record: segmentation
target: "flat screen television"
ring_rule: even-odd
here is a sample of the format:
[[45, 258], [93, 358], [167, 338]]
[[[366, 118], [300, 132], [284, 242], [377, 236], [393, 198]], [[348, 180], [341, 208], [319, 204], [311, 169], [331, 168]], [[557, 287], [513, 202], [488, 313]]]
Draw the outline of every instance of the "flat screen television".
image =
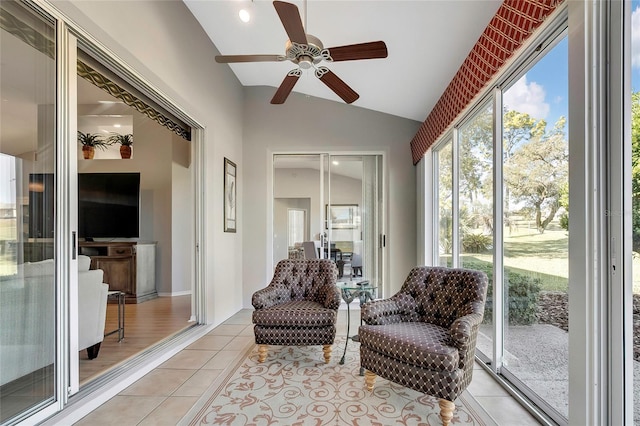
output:
[[140, 193], [140, 173], [80, 173], [78, 177], [78, 231], [79, 237], [87, 239], [100, 238], [126, 238], [139, 237]]
[[[80, 173], [78, 177], [78, 235], [86, 239], [101, 238], [130, 238], [139, 237], [140, 173]], [[54, 204], [55, 186], [54, 175], [50, 173], [29, 174], [29, 238], [53, 238], [55, 225], [55, 208]]]

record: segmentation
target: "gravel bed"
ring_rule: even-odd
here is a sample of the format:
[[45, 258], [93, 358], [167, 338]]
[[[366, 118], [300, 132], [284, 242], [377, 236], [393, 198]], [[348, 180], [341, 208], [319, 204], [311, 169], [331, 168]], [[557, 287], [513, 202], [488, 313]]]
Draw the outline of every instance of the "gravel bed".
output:
[[[538, 307], [538, 322], [542, 324], [551, 324], [568, 332], [568, 297], [567, 293], [561, 292], [541, 292], [539, 296]], [[634, 344], [633, 351], [635, 360], [640, 362], [640, 293], [633, 295], [633, 340]]]

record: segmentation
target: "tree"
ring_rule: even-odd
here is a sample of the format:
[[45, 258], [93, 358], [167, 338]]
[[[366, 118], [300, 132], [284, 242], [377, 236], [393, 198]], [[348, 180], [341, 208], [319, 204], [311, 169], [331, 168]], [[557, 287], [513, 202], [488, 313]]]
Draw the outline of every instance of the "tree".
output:
[[503, 116], [503, 161], [507, 162], [513, 154], [515, 148], [527, 143], [531, 138], [544, 136], [546, 125], [546, 120], [538, 120], [537, 122], [527, 113], [523, 113], [513, 110], [505, 110]]
[[460, 176], [459, 185], [460, 197], [465, 196], [471, 205], [478, 199], [481, 193], [490, 198], [492, 193], [492, 173], [493, 119], [493, 110], [491, 105], [474, 117], [472, 121], [460, 129], [459, 141], [460, 141], [459, 170]]
[[[565, 118], [561, 117], [550, 132], [541, 135], [537, 133], [532, 136], [529, 142], [518, 147], [504, 167], [504, 176], [514, 198], [534, 208], [536, 225], [539, 232], [543, 233], [558, 211], [563, 188], [568, 180], [568, 159], [567, 142], [564, 136]], [[544, 210], [546, 217], [542, 218]]]
[[[503, 112], [503, 163], [507, 165], [517, 148], [529, 142], [532, 138], [544, 136], [546, 125], [546, 120], [540, 120], [537, 121], [527, 113], [518, 112], [518, 111], [505, 109]], [[510, 211], [511, 201], [511, 191], [508, 185], [504, 189], [504, 213], [505, 223], [509, 224], [510, 228], [511, 215]]]

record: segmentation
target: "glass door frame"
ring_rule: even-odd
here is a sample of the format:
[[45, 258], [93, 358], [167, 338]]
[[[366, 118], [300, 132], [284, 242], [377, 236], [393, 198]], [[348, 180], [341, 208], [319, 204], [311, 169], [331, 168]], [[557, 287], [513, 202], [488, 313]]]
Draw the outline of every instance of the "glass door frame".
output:
[[608, 343], [610, 362], [607, 373], [610, 378], [610, 401], [618, 401], [619, 407], [610, 407], [609, 418], [611, 424], [639, 424], [640, 418], [634, 418], [634, 405], [640, 404], [640, 401], [634, 401], [634, 388], [640, 388], [640, 383], [634, 383], [633, 330], [633, 293], [632, 238], [628, 238], [633, 233], [632, 214], [633, 207], [632, 190], [632, 176], [631, 95], [632, 91], [631, 62], [632, 43], [631, 32], [631, 2], [612, 2], [609, 11], [609, 70], [610, 76], [606, 83], [610, 101], [608, 136], [608, 181], [607, 190], [608, 194], [607, 217], [609, 222], [610, 244], [608, 254], [609, 264], [609, 298], [611, 305]]
[[[26, 4], [33, 12], [52, 22], [56, 29], [55, 42], [56, 91], [55, 107], [56, 111], [54, 137], [55, 207], [54, 260], [55, 268], [55, 313], [55, 337], [54, 394], [52, 403], [46, 402], [20, 414], [14, 421], [41, 422], [62, 410], [68, 402], [73, 382], [72, 348], [77, 346], [77, 261], [74, 255], [75, 237], [70, 230], [75, 229], [76, 214], [70, 201], [74, 197], [75, 167], [70, 168], [70, 164], [75, 164], [76, 153], [75, 138], [75, 118], [76, 100], [75, 93], [68, 89], [74, 85], [76, 72], [75, 57], [75, 39], [66, 23], [54, 9], [38, 2]], [[75, 310], [76, 316], [75, 320], [68, 315]]]
[[[389, 283], [387, 261], [387, 250], [383, 243], [387, 230], [387, 171], [386, 154], [382, 151], [327, 151], [306, 151], [302, 150], [290, 151], [270, 151], [268, 153], [269, 162], [268, 166], [269, 172], [268, 181], [269, 193], [268, 197], [267, 238], [266, 262], [267, 276], [271, 276], [276, 265], [274, 258], [274, 218], [275, 158], [279, 155], [318, 155], [320, 163], [320, 202], [321, 234], [325, 233], [327, 236], [325, 244], [331, 244], [328, 232], [324, 232], [326, 220], [325, 213], [325, 205], [330, 205], [330, 199], [327, 203], [327, 197], [331, 192], [331, 157], [358, 156], [380, 156], [381, 169], [379, 179], [381, 183], [381, 199], [382, 207], [378, 213], [379, 229], [379, 235], [378, 241], [372, 242], [378, 248], [379, 258], [380, 279], [383, 283], [378, 298], [388, 293]], [[325, 253], [321, 248], [319, 257], [324, 259]], [[311, 216], [307, 219], [311, 222]]]

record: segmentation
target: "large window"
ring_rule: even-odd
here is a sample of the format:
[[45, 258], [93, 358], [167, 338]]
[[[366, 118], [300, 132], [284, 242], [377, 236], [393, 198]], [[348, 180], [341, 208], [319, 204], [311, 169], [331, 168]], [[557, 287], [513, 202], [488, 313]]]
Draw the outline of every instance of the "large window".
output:
[[[503, 248], [504, 318], [505, 322], [503, 374], [517, 380], [530, 396], [536, 395], [555, 412], [553, 417], [568, 418], [568, 229], [569, 218], [568, 157], [568, 144], [566, 120], [568, 83], [567, 63], [567, 41], [563, 40], [547, 53], [503, 94], [503, 206], [504, 229]], [[534, 94], [540, 94], [536, 102], [529, 102]], [[555, 70], [553, 80], [547, 77], [551, 69]], [[532, 349], [530, 342], [536, 342], [536, 350]], [[527, 94], [528, 102], [523, 102], [523, 94]]]
[[633, 392], [634, 396], [633, 407], [634, 425], [640, 425], [640, 62], [638, 54], [640, 50], [640, 1], [634, 0], [632, 4], [631, 27], [632, 52], [631, 71], [631, 178], [632, 203], [631, 234], [632, 246], [632, 291], [633, 323], [632, 342], [624, 342], [633, 346], [634, 372]]
[[450, 140], [436, 152], [437, 164], [438, 209], [438, 265], [443, 266], [452, 267], [453, 242], [453, 217], [452, 215], [453, 207], [452, 203], [453, 199], [453, 150], [452, 143]]
[[[434, 212], [437, 218], [438, 248], [433, 260], [434, 264], [452, 265], [484, 271], [489, 277], [488, 297], [477, 346], [480, 359], [493, 371], [517, 389], [556, 422], [565, 423], [568, 418], [568, 278], [569, 207], [567, 114], [568, 108], [568, 55], [566, 38], [556, 37], [546, 41], [533, 59], [487, 98], [467, 115], [433, 152], [437, 200]], [[456, 237], [457, 250], [446, 244]], [[502, 110], [494, 112], [494, 105], [501, 105]], [[503, 139], [496, 144], [496, 135]], [[502, 124], [496, 132], [496, 123]]]

